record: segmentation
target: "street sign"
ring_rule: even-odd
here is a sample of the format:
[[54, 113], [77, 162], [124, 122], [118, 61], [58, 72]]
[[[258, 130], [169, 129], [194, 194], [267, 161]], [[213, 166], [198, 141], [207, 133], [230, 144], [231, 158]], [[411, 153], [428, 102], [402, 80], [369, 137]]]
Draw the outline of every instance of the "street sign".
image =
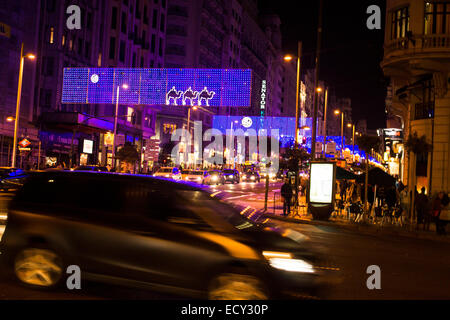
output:
[[26, 148], [31, 145], [31, 142], [27, 139], [25, 138], [18, 143], [20, 147], [25, 148]]
[[5, 37], [10, 38], [11, 34], [11, 30], [10, 26], [4, 23], [0, 22], [0, 36], [4, 36]]
[[335, 164], [332, 162], [312, 162], [310, 165], [310, 184], [309, 188], [310, 192], [309, 197], [309, 201], [312, 203], [328, 204], [332, 204], [334, 199], [335, 175]]

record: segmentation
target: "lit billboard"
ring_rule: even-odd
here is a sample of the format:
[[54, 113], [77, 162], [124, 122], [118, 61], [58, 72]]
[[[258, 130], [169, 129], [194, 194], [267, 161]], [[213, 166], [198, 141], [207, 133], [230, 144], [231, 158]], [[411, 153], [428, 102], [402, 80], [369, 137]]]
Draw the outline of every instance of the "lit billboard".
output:
[[309, 199], [310, 203], [330, 204], [333, 203], [334, 194], [335, 174], [335, 164], [326, 162], [318, 163], [320, 162], [312, 162], [310, 165], [310, 188]]
[[250, 107], [251, 93], [252, 73], [250, 69], [177, 69], [155, 68], [65, 68], [63, 78], [62, 103], [68, 104], [73, 103], [79, 104], [95, 103], [116, 104], [117, 87], [126, 84], [126, 88], [119, 88], [119, 102], [123, 104], [146, 105], [192, 105], [208, 107]]

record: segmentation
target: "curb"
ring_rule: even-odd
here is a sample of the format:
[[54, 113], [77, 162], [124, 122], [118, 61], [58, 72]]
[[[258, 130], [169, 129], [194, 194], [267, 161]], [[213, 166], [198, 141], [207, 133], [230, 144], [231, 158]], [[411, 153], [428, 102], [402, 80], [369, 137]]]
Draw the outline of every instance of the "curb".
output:
[[339, 227], [343, 229], [351, 230], [355, 230], [369, 234], [382, 234], [412, 238], [430, 240], [450, 243], [450, 237], [446, 236], [440, 236], [429, 234], [423, 234], [416, 231], [390, 230], [385, 228], [368, 225], [352, 223], [343, 223], [331, 221], [324, 221], [304, 219], [295, 218], [278, 216], [273, 214], [267, 213], [263, 213], [262, 216], [272, 219], [295, 223], [304, 224], [327, 226], [332, 226]]

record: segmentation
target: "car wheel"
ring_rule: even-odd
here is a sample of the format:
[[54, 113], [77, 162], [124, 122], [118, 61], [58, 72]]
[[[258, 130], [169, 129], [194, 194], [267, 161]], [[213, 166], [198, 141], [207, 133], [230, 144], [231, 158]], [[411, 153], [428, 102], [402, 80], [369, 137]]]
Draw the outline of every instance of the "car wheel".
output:
[[17, 279], [23, 284], [37, 288], [52, 288], [58, 286], [61, 282], [64, 271], [63, 268], [63, 262], [61, 256], [53, 250], [49, 248], [27, 247], [18, 252], [15, 258], [14, 265], [14, 272]]
[[267, 300], [268, 296], [262, 282], [257, 278], [251, 275], [232, 273], [224, 273], [216, 277], [212, 280], [208, 290], [208, 300]]

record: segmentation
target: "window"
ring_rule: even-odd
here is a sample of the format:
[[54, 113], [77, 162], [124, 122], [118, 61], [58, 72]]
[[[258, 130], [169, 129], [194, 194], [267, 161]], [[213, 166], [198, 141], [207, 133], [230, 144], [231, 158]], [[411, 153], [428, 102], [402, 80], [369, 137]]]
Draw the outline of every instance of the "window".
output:
[[159, 56], [162, 57], [163, 53], [163, 40], [161, 37], [159, 40]]
[[115, 40], [117, 40], [113, 37], [110, 38], [109, 56], [110, 59], [115, 59]]
[[152, 126], [152, 118], [151, 114], [145, 114], [144, 121], [144, 126], [147, 128], [151, 128]]
[[391, 22], [391, 39], [394, 39], [405, 38], [409, 29], [409, 9], [408, 7], [404, 7], [399, 9], [392, 12], [391, 13], [392, 17]]
[[111, 29], [116, 29], [117, 25], [117, 7], [112, 7], [112, 11], [111, 24]]
[[54, 28], [52, 27], [51, 26], [50, 31], [49, 43], [52, 44], [54, 43]]
[[156, 35], [152, 34], [151, 41], [151, 52], [153, 53], [155, 52], [156, 40], [155, 36]]
[[163, 130], [164, 134], [172, 134], [172, 132], [176, 130], [177, 126], [178, 125], [170, 123], [167, 123], [163, 124]]
[[127, 30], [127, 24], [126, 13], [124, 12], [122, 12], [121, 27], [121, 32], [125, 34], [126, 34]]
[[165, 18], [164, 14], [161, 14], [160, 25], [160, 31], [163, 32], [164, 32]]
[[121, 62], [124, 62], [125, 60], [125, 43], [124, 41], [120, 41], [119, 58]]
[[158, 13], [156, 9], [154, 10], [153, 11], [152, 24], [152, 28], [155, 29], [156, 29], [157, 25], [157, 19]]
[[434, 80], [430, 79], [423, 82], [422, 93], [422, 102], [415, 104], [415, 120], [433, 118], [434, 116], [435, 94], [434, 90], [433, 81]]
[[446, 34], [450, 33], [450, 3], [442, 2], [427, 2], [425, 5], [425, 9], [424, 34]]

